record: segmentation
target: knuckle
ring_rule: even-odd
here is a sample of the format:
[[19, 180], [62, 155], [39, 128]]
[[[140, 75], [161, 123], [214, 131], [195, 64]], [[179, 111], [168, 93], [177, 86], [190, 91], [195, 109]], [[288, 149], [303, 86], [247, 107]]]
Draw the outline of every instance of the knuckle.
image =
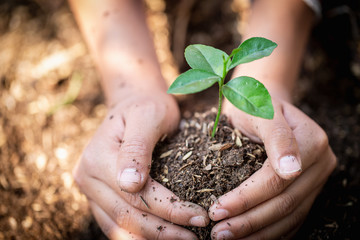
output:
[[326, 173], [326, 177], [327, 177], [334, 171], [338, 164], [337, 158], [336, 157], [332, 151], [331, 151], [330, 147], [328, 147], [329, 155], [327, 158], [323, 158], [325, 159], [324, 166], [325, 164], [324, 170], [325, 175]]
[[73, 178], [75, 182], [78, 186], [80, 190], [83, 190], [85, 185], [85, 179], [84, 181], [85, 177], [84, 176], [78, 168], [76, 169], [74, 169], [73, 173], [72, 171]]
[[329, 144], [329, 140], [327, 135], [325, 131], [321, 128], [319, 127], [316, 132], [316, 139], [314, 145], [316, 148], [317, 149], [323, 152], [324, 151], [328, 148]]
[[141, 137], [135, 137], [124, 142], [122, 146], [121, 147], [121, 151], [122, 153], [126, 153], [128, 158], [141, 157], [145, 157], [145, 156], [149, 151], [148, 146]]
[[307, 214], [304, 212], [300, 211], [296, 211], [288, 218], [287, 225], [287, 229], [295, 229], [299, 227], [303, 222]]
[[127, 194], [126, 201], [134, 207], [138, 209], [142, 209], [142, 204], [143, 204], [140, 199], [140, 195], [136, 194]]
[[286, 126], [281, 123], [282, 124], [276, 124], [274, 128], [271, 133], [273, 137], [282, 139], [283, 138], [289, 135], [290, 134], [292, 134], [291, 130]]
[[112, 212], [115, 221], [121, 228], [128, 229], [128, 228], [131, 224], [131, 215], [132, 217], [131, 209], [126, 208], [118, 204], [113, 208]]
[[249, 209], [251, 207], [249, 197], [245, 196], [241, 197], [237, 203], [236, 202], [238, 209], [239, 207], [240, 211], [245, 211]]
[[279, 176], [275, 173], [266, 181], [265, 187], [266, 185], [266, 190], [272, 195], [275, 193], [279, 193], [283, 191], [286, 186], [285, 180], [284, 180]]
[[292, 194], [288, 193], [285, 192], [280, 195], [279, 196], [279, 200], [277, 209], [278, 209], [280, 216], [285, 216], [291, 213], [295, 209], [296, 205], [296, 200]]
[[113, 229], [111, 225], [106, 223], [100, 222], [99, 221], [99, 226], [104, 234], [108, 237], [110, 237], [111, 236], [112, 230]]
[[239, 230], [241, 230], [242, 233], [246, 233], [245, 232], [248, 234], [252, 233], [257, 230], [252, 222], [253, 221], [249, 218], [247, 217], [245, 218], [244, 218], [241, 224], [241, 226]]
[[337, 161], [336, 157], [332, 151], [330, 146], [329, 143], [329, 139], [326, 133], [323, 129], [319, 127], [316, 133], [316, 138], [314, 146], [316, 150], [320, 152], [323, 156], [328, 156], [323, 158], [326, 162], [326, 170], [327, 168], [329, 174], [335, 169], [337, 165]]
[[296, 142], [295, 137], [292, 130], [286, 125], [282, 123], [276, 123], [271, 130], [266, 132], [265, 141], [265, 146], [267, 142], [268, 144], [277, 146], [277, 148], [281, 149], [285, 149], [296, 147]]
[[334, 170], [338, 164], [336, 156], [332, 153], [331, 154], [331, 155], [329, 159], [329, 171], [330, 173], [334, 171]]
[[167, 208], [166, 211], [166, 219], [171, 222], [176, 222], [176, 216], [177, 216], [175, 212], [173, 207], [171, 206]]
[[77, 173], [73, 174], [73, 176], [74, 180], [80, 189], [84, 188], [83, 187], [83, 180], [81, 176]]
[[80, 165], [82, 165], [87, 172], [91, 172], [93, 169], [97, 169], [98, 167], [98, 161], [96, 161], [96, 157], [87, 149], [86, 149], [83, 154], [80, 161]]
[[150, 204], [146, 195], [140, 194], [127, 194], [126, 202], [130, 204], [130, 205], [136, 209], [140, 209], [143, 210], [148, 211], [148, 206], [145, 204]]

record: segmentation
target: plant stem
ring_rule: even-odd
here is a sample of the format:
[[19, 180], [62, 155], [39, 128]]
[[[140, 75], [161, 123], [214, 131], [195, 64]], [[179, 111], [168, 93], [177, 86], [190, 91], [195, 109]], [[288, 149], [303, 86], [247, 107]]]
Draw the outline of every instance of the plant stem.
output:
[[223, 70], [223, 74], [221, 79], [219, 83], [219, 93], [218, 106], [218, 110], [216, 118], [214, 124], [211, 137], [214, 138], [216, 131], [219, 120], [221, 114], [222, 102], [223, 97], [222, 88], [223, 87], [225, 78], [227, 74], [227, 64], [230, 59], [230, 55], [226, 60], [224, 58], [223, 65], [224, 63]]
[[[222, 91], [222, 83], [220, 87], [220, 82], [219, 84], [219, 95], [218, 110], [217, 114], [213, 128], [212, 133], [212, 138], [214, 138], [216, 131], [219, 120], [220, 114], [221, 116], [222, 100], [223, 96]], [[220, 81], [223, 82], [223, 79]]]

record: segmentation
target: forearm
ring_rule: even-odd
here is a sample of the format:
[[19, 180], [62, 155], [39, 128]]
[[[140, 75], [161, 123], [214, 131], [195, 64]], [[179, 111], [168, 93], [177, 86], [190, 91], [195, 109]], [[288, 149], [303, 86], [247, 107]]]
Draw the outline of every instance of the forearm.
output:
[[304, 4], [302, 0], [258, 0], [254, 3], [247, 28], [244, 36], [244, 40], [251, 37], [265, 37], [275, 42], [279, 45], [270, 56], [247, 64], [241, 65], [234, 72], [234, 76], [246, 75], [254, 77], [263, 83], [268, 88], [272, 95], [275, 95], [286, 100], [291, 101], [292, 92], [294, 88], [299, 72], [308, 37], [315, 17], [313, 12]]
[[102, 1], [94, 0], [69, 0], [70, 5], [89, 48], [102, 78], [102, 84], [108, 103], [112, 104], [120, 100], [128, 92], [130, 88], [142, 91], [166, 91], [166, 85], [162, 77], [160, 69], [153, 45], [152, 39], [147, 26], [142, 4], [141, 0], [106, 0]]

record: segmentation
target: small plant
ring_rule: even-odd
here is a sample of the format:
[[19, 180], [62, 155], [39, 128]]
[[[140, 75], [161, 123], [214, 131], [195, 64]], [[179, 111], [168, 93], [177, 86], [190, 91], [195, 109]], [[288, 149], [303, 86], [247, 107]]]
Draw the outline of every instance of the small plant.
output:
[[243, 76], [235, 78], [224, 84], [224, 81], [229, 71], [240, 64], [250, 62], [270, 55], [277, 46], [277, 44], [265, 38], [255, 37], [246, 40], [237, 48], [232, 51], [230, 55], [218, 49], [208, 46], [199, 44], [189, 45], [185, 50], [185, 57], [187, 62], [192, 69], [180, 74], [170, 87], [167, 92], [172, 94], [176, 93], [181, 94], [188, 94], [202, 91], [210, 87], [217, 82], [219, 85], [219, 93], [218, 110], [212, 133], [212, 137], [214, 137], [217, 127], [221, 111], [223, 95], [237, 108], [251, 115], [268, 119], [272, 119], [274, 115], [274, 111], [270, 94], [261, 82], [251, 77]]

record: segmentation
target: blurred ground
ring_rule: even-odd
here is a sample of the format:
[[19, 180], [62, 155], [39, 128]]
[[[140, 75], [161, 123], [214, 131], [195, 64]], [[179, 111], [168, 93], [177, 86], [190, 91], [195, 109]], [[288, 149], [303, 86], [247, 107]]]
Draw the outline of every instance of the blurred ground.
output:
[[[87, 209], [86, 199], [73, 183], [71, 171], [78, 157], [106, 113], [102, 95], [99, 90], [98, 75], [67, 6], [61, 1], [2, 0], [0, 4], [0, 204], [0, 239], [105, 239]], [[339, 160], [339, 165], [316, 202], [297, 239], [359, 239], [360, 159], [360, 52], [359, 29], [360, 8], [358, 1], [347, 1], [348, 6], [340, 6], [337, 1], [330, 1], [330, 6], [325, 11], [323, 19], [315, 29], [305, 61], [299, 87], [298, 106], [315, 120], [327, 131], [332, 146]], [[177, 73], [185, 68], [182, 58], [183, 48], [190, 43], [202, 43], [212, 45], [228, 51], [239, 44], [244, 20], [247, 16], [249, 4], [248, 0], [205, 1], [168, 1], [167, 5], [161, 0], [147, 0], [149, 23], [153, 31], [159, 58], [165, 76], [170, 82]], [[202, 93], [190, 100], [197, 100], [195, 107], [201, 109], [209, 99]], [[180, 105], [185, 109], [190, 108], [185, 99]], [[211, 89], [204, 94], [213, 94]]]

